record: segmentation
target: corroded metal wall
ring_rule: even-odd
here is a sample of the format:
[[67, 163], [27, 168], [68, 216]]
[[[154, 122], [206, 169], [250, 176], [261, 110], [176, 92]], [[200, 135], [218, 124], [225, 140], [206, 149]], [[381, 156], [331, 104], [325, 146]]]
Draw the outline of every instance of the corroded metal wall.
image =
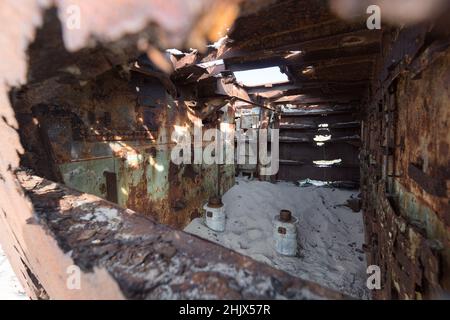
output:
[[435, 298], [442, 297], [450, 288], [450, 214], [448, 186], [450, 179], [449, 145], [450, 141], [448, 126], [450, 119], [449, 107], [450, 53], [448, 41], [426, 32], [427, 28], [419, 26], [385, 33], [383, 58], [379, 61], [379, 81], [374, 82], [372, 100], [367, 110], [363, 124], [362, 177], [363, 205], [365, 216], [368, 263], [380, 266], [382, 274], [382, 290], [374, 292], [374, 297], [385, 299], [393, 298], [408, 299]]
[[[289, 112], [281, 114], [280, 127], [280, 169], [277, 177], [282, 180], [295, 181], [302, 180], [307, 178], [325, 181], [342, 181], [359, 182], [359, 160], [360, 132], [359, 109], [352, 105], [326, 105], [306, 106], [295, 112]], [[341, 161], [333, 164], [317, 164], [317, 161], [333, 161], [335, 160]]]
[[[202, 206], [208, 197], [217, 193], [223, 193], [234, 184], [234, 167], [230, 165], [221, 167], [220, 191], [218, 181], [219, 165], [173, 165], [170, 157], [172, 149], [177, 143], [171, 139], [174, 130], [185, 130], [192, 133], [194, 122], [202, 121], [181, 101], [175, 101], [166, 91], [163, 85], [156, 79], [137, 74], [133, 74], [130, 81], [120, 76], [120, 72], [113, 70], [86, 84], [78, 89], [78, 98], [75, 102], [66, 100], [66, 95], [71, 96], [70, 87], [59, 92], [58, 97], [42, 95], [42, 86], [35, 90], [23, 90], [21, 101], [16, 101], [22, 118], [30, 121], [21, 123], [22, 128], [28, 128], [34, 124], [35, 129], [24, 130], [23, 141], [30, 141], [29, 136], [38, 133], [42, 141], [47, 141], [47, 148], [49, 155], [45, 160], [53, 163], [55, 175], [65, 184], [78, 190], [102, 197], [128, 208], [154, 216], [161, 222], [177, 227], [182, 227], [192, 219], [200, 215]], [[28, 150], [28, 159], [33, 157], [33, 150]], [[35, 168], [33, 164], [27, 163], [28, 167]], [[223, 121], [227, 121], [225, 113]], [[46, 172], [38, 172], [44, 176]]]
[[[143, 0], [131, 1], [73, 1], [69, 4], [79, 3], [82, 8], [83, 22], [81, 31], [61, 30], [61, 26], [67, 26], [64, 15], [56, 16], [56, 9], [66, 13], [68, 3], [60, 1], [21, 1], [6, 0], [0, 2], [0, 14], [2, 21], [0, 42], [2, 46], [0, 64], [0, 110], [1, 116], [0, 127], [2, 146], [0, 154], [0, 201], [2, 213], [0, 217], [0, 242], [11, 263], [16, 274], [31, 298], [49, 298], [42, 286], [48, 289], [52, 287], [58, 298], [96, 299], [101, 298], [117, 298], [122, 295], [116, 284], [112, 285], [105, 269], [87, 273], [82, 291], [67, 291], [65, 285], [66, 267], [73, 264], [72, 260], [59, 249], [52, 235], [45, 231], [39, 221], [31, 222], [38, 204], [32, 203], [19, 186], [15, 172], [20, 165], [27, 164], [55, 180], [59, 180], [57, 166], [53, 166], [54, 153], [48, 152], [49, 141], [40, 137], [39, 115], [31, 112], [31, 107], [36, 103], [27, 99], [33, 95], [44, 104], [64, 107], [78, 107], [85, 98], [81, 93], [88, 80], [96, 78], [100, 80], [103, 73], [124, 63], [139, 52], [136, 43], [141, 36], [157, 47], [163, 42], [167, 47], [182, 47], [199, 46], [209, 41], [215, 41], [218, 34], [218, 25], [231, 16], [222, 14], [237, 4], [230, 1], [218, 5], [218, 1], [197, 1], [196, 5], [182, 0], [154, 1]], [[48, 204], [58, 205], [57, 201], [51, 196], [43, 200]], [[138, 222], [131, 228], [136, 230], [142, 227]], [[48, 11], [53, 11], [53, 19], [48, 19]], [[81, 49], [75, 52], [68, 52], [66, 48]], [[171, 229], [163, 227], [165, 235]], [[24, 134], [19, 141], [19, 131]], [[129, 251], [127, 247], [119, 250]]]

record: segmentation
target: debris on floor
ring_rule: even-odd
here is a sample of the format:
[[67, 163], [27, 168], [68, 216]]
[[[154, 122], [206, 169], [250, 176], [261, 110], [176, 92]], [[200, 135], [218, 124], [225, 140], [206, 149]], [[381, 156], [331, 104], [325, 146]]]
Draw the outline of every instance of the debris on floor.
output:
[[[300, 187], [292, 183], [283, 182], [273, 183], [238, 178], [236, 184], [222, 198], [226, 208], [227, 219], [225, 232], [216, 232], [206, 227], [202, 218], [196, 218], [186, 227], [185, 231], [217, 243], [298, 277], [312, 281], [347, 294], [356, 298], [369, 299], [369, 293], [366, 287], [366, 261], [362, 247], [364, 240], [364, 231], [362, 214], [353, 212], [346, 204], [348, 199], [357, 197], [359, 192], [312, 185]], [[290, 210], [297, 220], [299, 253], [294, 257], [282, 256], [275, 251], [273, 240], [273, 220], [283, 209]]]
[[0, 245], [0, 300], [24, 300], [28, 299], [22, 287], [13, 271], [9, 262]]

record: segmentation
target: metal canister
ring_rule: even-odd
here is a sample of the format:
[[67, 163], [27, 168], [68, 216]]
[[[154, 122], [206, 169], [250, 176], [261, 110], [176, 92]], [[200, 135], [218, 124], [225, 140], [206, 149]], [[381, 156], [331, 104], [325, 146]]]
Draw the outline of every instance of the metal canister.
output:
[[211, 229], [215, 231], [222, 232], [225, 230], [226, 218], [225, 206], [221, 201], [220, 197], [211, 197], [208, 202], [204, 205], [203, 209], [205, 210], [205, 224]]
[[278, 253], [282, 255], [291, 256], [295, 256], [297, 253], [297, 229], [296, 227], [297, 219], [291, 215], [293, 214], [288, 210], [281, 210], [279, 215], [276, 216], [274, 220], [274, 231], [273, 229], [274, 236], [275, 248]]

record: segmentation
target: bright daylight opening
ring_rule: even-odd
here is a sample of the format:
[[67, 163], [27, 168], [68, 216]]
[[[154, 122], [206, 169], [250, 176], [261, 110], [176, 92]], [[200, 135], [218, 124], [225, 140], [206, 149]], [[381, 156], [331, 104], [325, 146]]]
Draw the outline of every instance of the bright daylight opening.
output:
[[244, 71], [238, 71], [234, 72], [234, 77], [235, 75], [237, 81], [243, 85], [251, 87], [252, 86], [256, 86], [270, 84], [275, 84], [284, 83], [289, 81], [288, 77], [285, 73], [281, 72], [280, 68], [277, 66], [265, 68], [248, 70]]
[[328, 141], [331, 139], [331, 135], [316, 135], [313, 140], [317, 142], [321, 142]]
[[313, 161], [314, 164], [321, 167], [326, 167], [331, 166], [335, 164], [340, 164], [342, 161], [342, 159], [335, 159], [333, 160], [321, 160]]

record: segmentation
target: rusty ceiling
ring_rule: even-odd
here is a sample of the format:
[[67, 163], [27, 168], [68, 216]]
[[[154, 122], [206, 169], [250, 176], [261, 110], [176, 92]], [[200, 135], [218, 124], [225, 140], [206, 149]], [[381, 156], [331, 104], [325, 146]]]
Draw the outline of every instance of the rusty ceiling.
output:
[[[381, 32], [367, 29], [365, 23], [364, 16], [349, 23], [338, 18], [330, 11], [328, 1], [304, 1], [283, 0], [274, 1], [257, 12], [242, 15], [237, 19], [226, 40], [216, 49], [211, 49], [204, 56], [198, 52], [177, 56], [176, 71], [173, 77], [175, 81], [188, 78], [190, 83], [198, 83], [200, 92], [203, 86], [211, 85], [210, 77], [219, 75], [230, 76], [232, 72], [275, 66], [279, 66], [289, 77], [289, 83], [262, 86], [249, 88], [245, 88], [255, 102], [260, 98], [266, 103], [278, 104], [285, 103], [297, 104], [340, 103], [358, 103], [367, 96], [369, 84], [373, 77], [377, 55], [380, 54]], [[225, 64], [206, 69], [199, 67], [199, 63], [209, 62], [223, 59]]]

